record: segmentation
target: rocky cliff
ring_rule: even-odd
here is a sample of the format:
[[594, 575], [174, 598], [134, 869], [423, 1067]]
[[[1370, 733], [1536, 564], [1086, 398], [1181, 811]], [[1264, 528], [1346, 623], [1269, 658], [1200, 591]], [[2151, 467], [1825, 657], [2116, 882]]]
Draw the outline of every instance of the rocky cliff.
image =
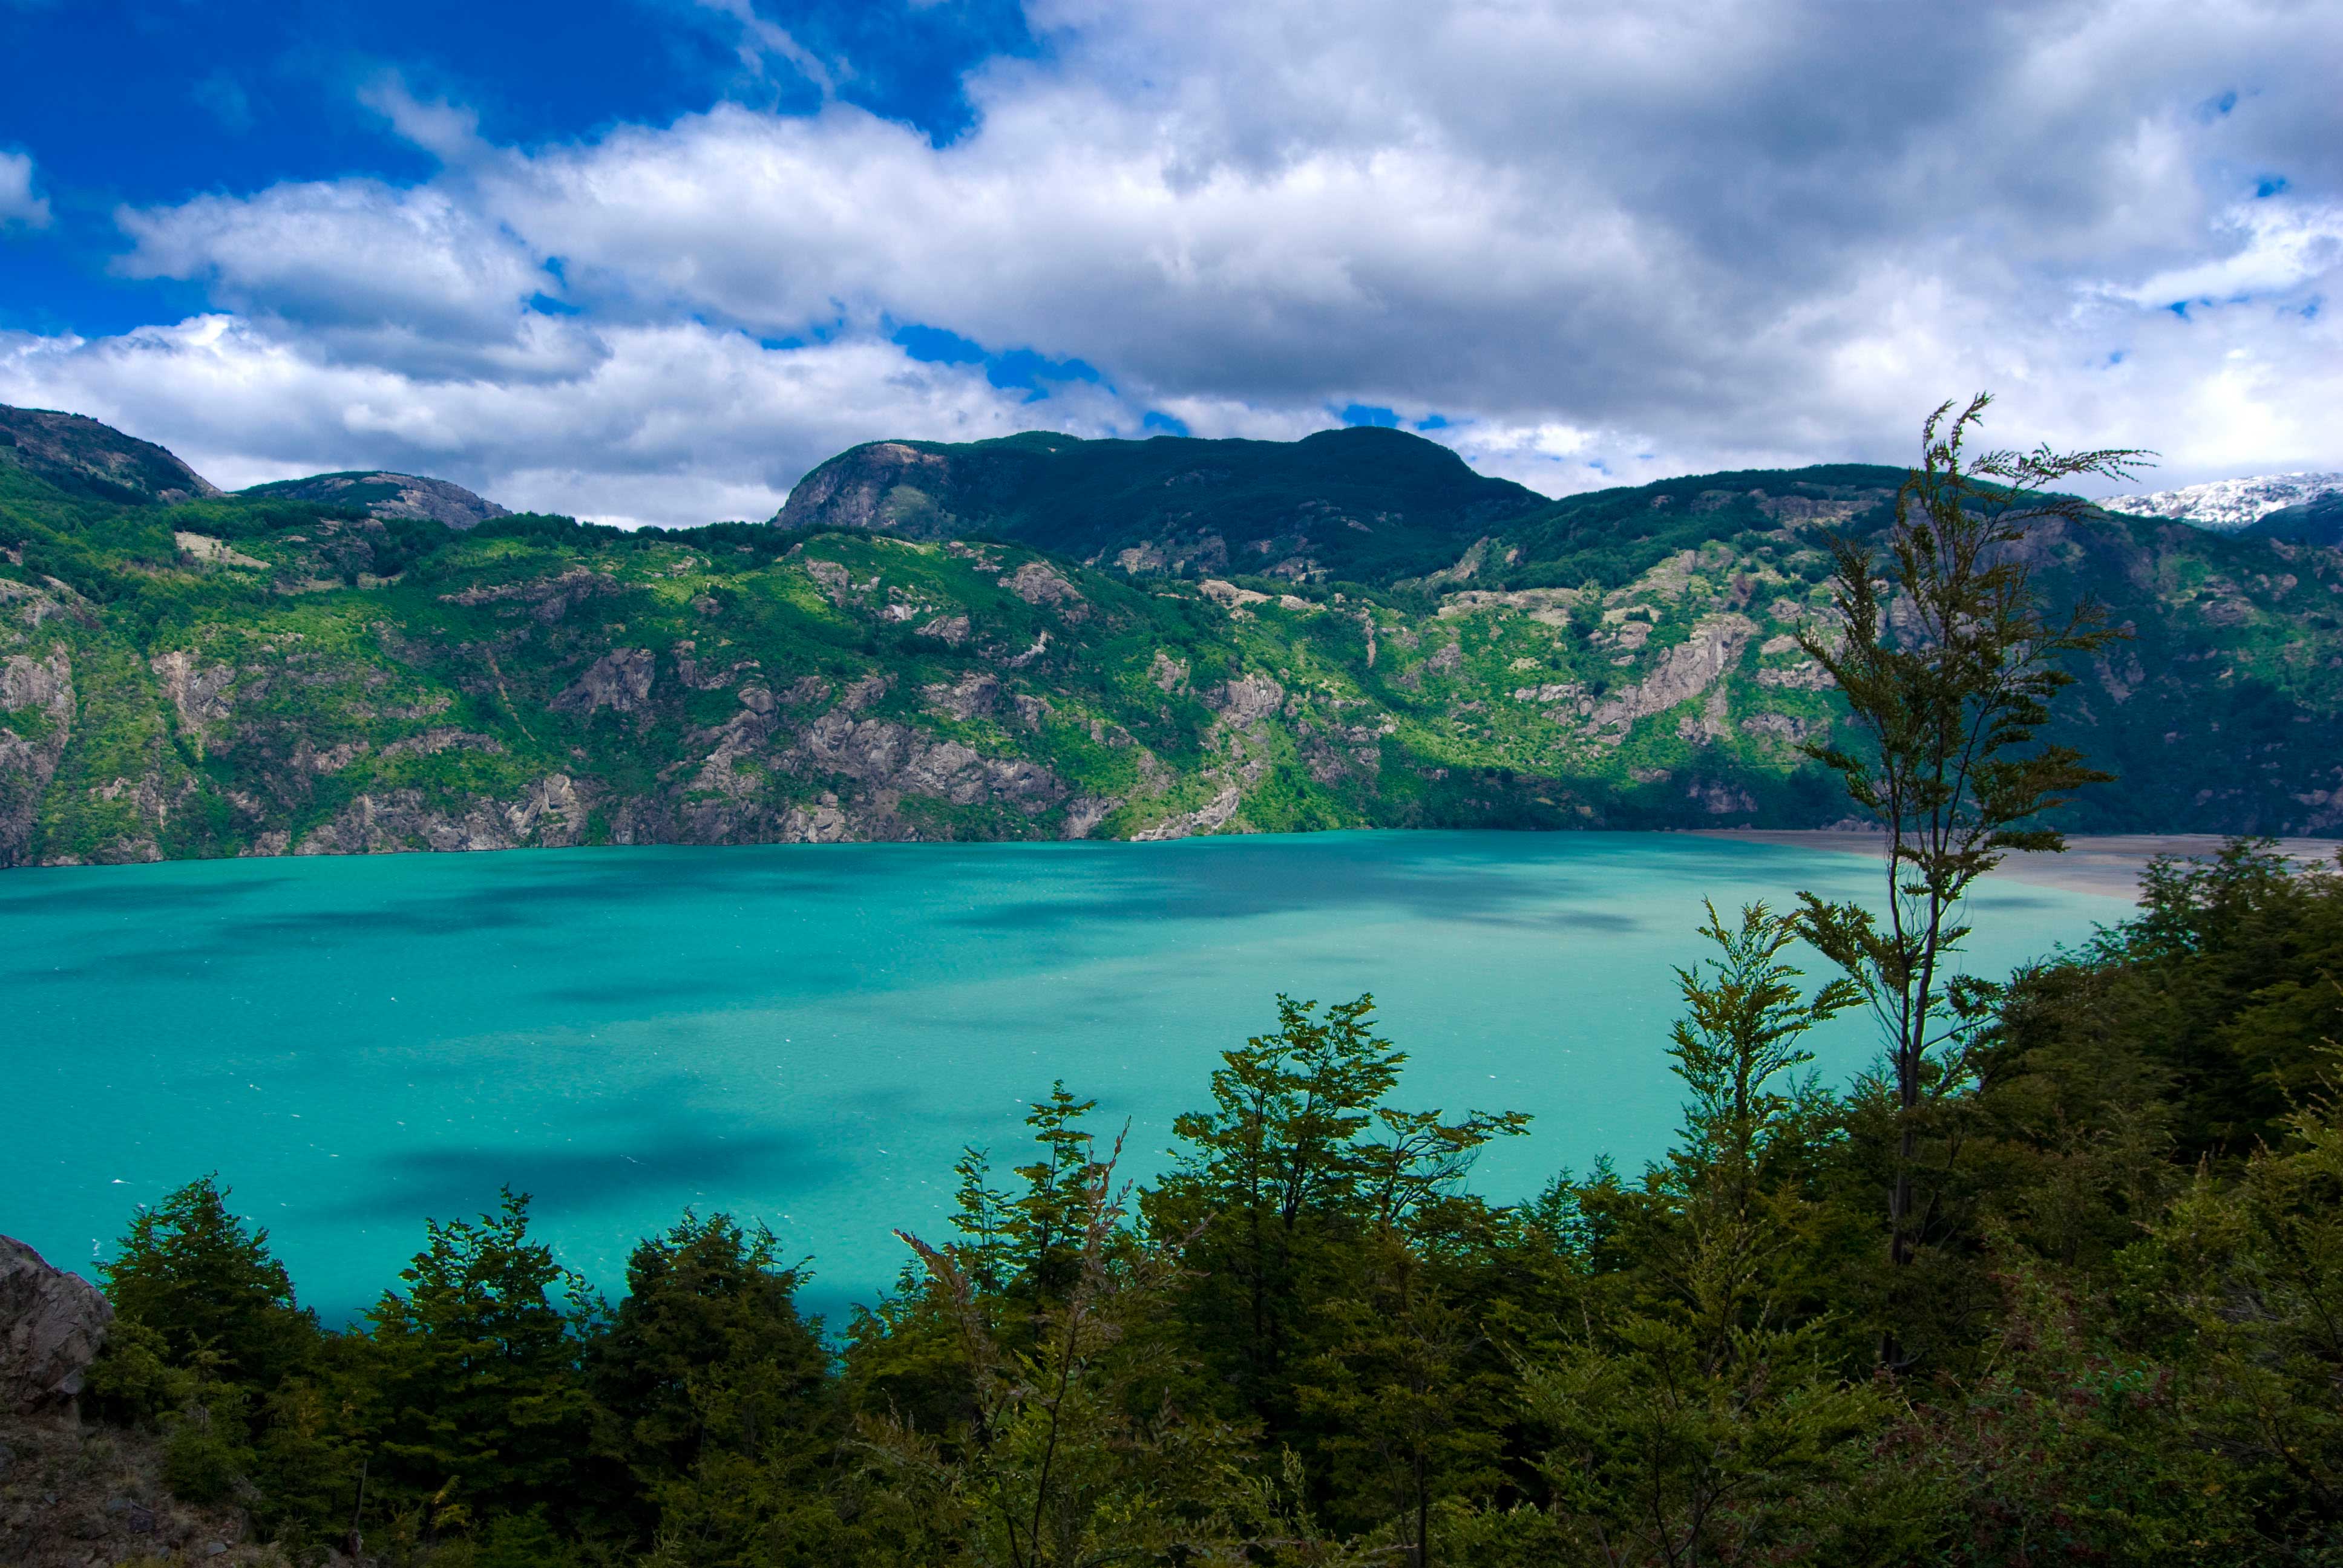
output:
[[77, 1275], [53, 1268], [30, 1246], [0, 1234], [0, 1413], [22, 1417], [74, 1416], [86, 1370], [103, 1347], [113, 1318], [112, 1308], [97, 1288]]

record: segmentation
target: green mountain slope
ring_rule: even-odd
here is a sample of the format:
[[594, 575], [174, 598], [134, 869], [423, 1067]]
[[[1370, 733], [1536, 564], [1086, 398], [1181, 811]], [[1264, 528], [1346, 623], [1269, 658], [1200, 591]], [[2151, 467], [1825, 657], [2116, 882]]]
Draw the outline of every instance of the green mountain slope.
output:
[[1437, 568], [1496, 525], [1546, 507], [1545, 498], [1520, 486], [1478, 475], [1449, 449], [1399, 430], [1363, 427], [1322, 432], [1292, 443], [1161, 437], [1143, 441], [1091, 440], [1039, 433], [962, 445], [894, 440], [856, 447], [820, 466], [797, 485], [775, 521], [788, 528], [854, 528], [921, 538], [989, 537], [1017, 541], [1114, 570], [1192, 576], [1249, 572], [1286, 580], [1380, 584]]
[[[1791, 637], [1825, 614], [1824, 533], [1879, 527], [1899, 473], [1861, 467], [1704, 476], [1479, 517], [1479, 483], [1400, 491], [1431, 518], [1377, 568], [1388, 581], [1291, 580], [1049, 550], [1000, 538], [895, 537], [961, 526], [874, 513], [860, 524], [785, 528], [743, 523], [632, 535], [540, 516], [496, 517], [469, 530], [266, 494], [131, 506], [0, 466], [0, 864], [533, 844], [1166, 835], [1356, 826], [1816, 826], [1843, 818], [1844, 800], [1796, 750], [1840, 724], [1838, 699]], [[2087, 795], [2068, 823], [2097, 829], [2330, 832], [2343, 827], [2343, 551], [2281, 538], [2223, 538], [2166, 521], [2108, 517], [2039, 533], [2027, 546], [2052, 595], [2097, 594], [2137, 635], [2079, 671], [2066, 734], [2125, 778]], [[1088, 444], [1099, 494], [1164, 488], [1159, 443]], [[1254, 517], [1327, 500], [1335, 443], [1313, 437], [1311, 487], [1277, 491], [1270, 459], [1247, 480]], [[1061, 543], [1107, 517], [1067, 509]]]
[[165, 448], [126, 435], [96, 420], [75, 414], [0, 406], [0, 466], [44, 480], [67, 493], [132, 505], [156, 501], [169, 502], [219, 495], [219, 491]]
[[2288, 540], [2322, 547], [2343, 546], [2343, 494], [2330, 495], [2270, 513], [2239, 531], [2247, 537]]

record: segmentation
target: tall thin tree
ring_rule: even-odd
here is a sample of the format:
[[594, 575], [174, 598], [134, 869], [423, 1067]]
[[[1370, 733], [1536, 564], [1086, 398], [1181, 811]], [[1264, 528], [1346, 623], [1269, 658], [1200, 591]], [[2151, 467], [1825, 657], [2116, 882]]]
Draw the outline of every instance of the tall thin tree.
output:
[[[1882, 559], [1870, 539], [1834, 537], [1833, 624], [1809, 625], [1798, 642], [1837, 684], [1865, 745], [1809, 744], [1807, 753], [1840, 776], [1853, 802], [1885, 830], [1886, 898], [1882, 911], [1801, 893], [1805, 934], [1861, 988], [1881, 1025], [1898, 1124], [1888, 1202], [1889, 1261], [1898, 1268], [1913, 1261], [1925, 1216], [1915, 1216], [1914, 1169], [1924, 1107], [1966, 1078], [1969, 1048], [1992, 1000], [1993, 988], [1951, 970], [1952, 959], [1971, 930], [1962, 913], [1973, 884], [2012, 850], [2063, 850], [2064, 836], [2041, 820], [2080, 786], [2111, 779], [2070, 746], [2036, 742], [2056, 694], [2075, 680], [2064, 661], [2125, 636], [2087, 597], [2056, 615], [2045, 608], [2033, 566], [2052, 534], [2087, 517], [2091, 503], [2052, 487], [2086, 475], [2127, 479], [2149, 454], [2137, 449], [1968, 451], [1992, 397], [1980, 393], [1961, 407], [1947, 400], [1923, 423], [1923, 461], [1900, 487]], [[1892, 1333], [1882, 1342], [1884, 1362], [1906, 1361]]]

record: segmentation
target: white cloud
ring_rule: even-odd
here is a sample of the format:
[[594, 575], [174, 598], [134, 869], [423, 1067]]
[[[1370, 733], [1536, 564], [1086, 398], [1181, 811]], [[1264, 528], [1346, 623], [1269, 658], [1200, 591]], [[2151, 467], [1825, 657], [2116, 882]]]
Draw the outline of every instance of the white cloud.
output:
[[488, 145], [479, 137], [478, 113], [443, 99], [427, 102], [416, 97], [398, 71], [384, 72], [359, 89], [358, 101], [387, 120], [396, 135], [449, 164], [458, 164], [487, 152]]
[[35, 229], [47, 226], [53, 218], [47, 199], [34, 193], [34, 160], [26, 154], [0, 152], [0, 230], [15, 224]]
[[2291, 291], [2308, 281], [2343, 270], [2343, 207], [2307, 206], [2286, 200], [2264, 200], [2233, 209], [2216, 226], [2225, 239], [2234, 236], [2233, 248], [2217, 258], [2160, 273], [2119, 293], [2132, 303], [2149, 306], [2229, 302]]
[[103, 340], [0, 334], [0, 402], [67, 407], [162, 441], [211, 480], [229, 488], [310, 472], [373, 466], [451, 477], [517, 509], [548, 509], [617, 521], [689, 525], [720, 517], [769, 517], [804, 468], [877, 429], [921, 429], [944, 439], [984, 439], [1029, 427], [1019, 395], [1001, 391], [970, 368], [919, 364], [889, 343], [862, 340], [771, 350], [739, 334], [692, 323], [628, 326], [604, 333], [601, 356], [585, 375], [513, 381], [427, 380], [376, 367], [323, 361], [278, 327], [217, 314]]
[[327, 327], [402, 325], [423, 336], [451, 339], [518, 330], [521, 307], [531, 297], [560, 287], [523, 244], [454, 191], [433, 187], [403, 191], [371, 181], [279, 185], [248, 199], [206, 195], [175, 207], [119, 213], [118, 221], [135, 246], [115, 265], [126, 276], [205, 279], [226, 304]]
[[770, 75], [769, 62], [777, 60], [818, 89], [826, 99], [835, 94], [836, 83], [828, 66], [803, 45], [788, 31], [759, 15], [751, 0], [695, 0], [701, 7], [730, 18], [739, 28], [739, 57], [746, 69], [760, 78]]
[[[1299, 436], [1353, 401], [1451, 421], [1435, 434], [1485, 468], [1554, 491], [1709, 467], [1906, 455], [1918, 415], [1943, 397], [1988, 386], [2005, 394], [1996, 435], [2165, 448], [2163, 483], [2259, 467], [2343, 463], [2317, 414], [2343, 387], [2330, 297], [2343, 279], [2343, 143], [2331, 84], [2343, 76], [2343, 22], [2274, 0], [2174, 6], [2147, 0], [2013, 0], [1964, 10], [1788, 0], [1582, 5], [1356, 0], [1335, 24], [1302, 0], [1202, 0], [1182, 6], [1035, 0], [1041, 57], [995, 62], [967, 84], [977, 122], [949, 146], [840, 102], [793, 117], [734, 106], [539, 148], [488, 146], [467, 111], [381, 82], [367, 100], [448, 166], [414, 189], [356, 180], [284, 186], [124, 215], [129, 274], [201, 279], [236, 320], [222, 336], [237, 365], [297, 364], [317, 387], [371, 388], [328, 424], [219, 384], [205, 351], [84, 345], [18, 357], [23, 377], [146, 356], [145, 432], [240, 460], [303, 461], [295, 437], [236, 423], [280, 418], [345, 455], [380, 446], [503, 477], [582, 511], [666, 517], [784, 487], [803, 465], [853, 439], [1049, 425], [1131, 433], [1152, 408], [1203, 435]], [[1098, 367], [1105, 382], [1027, 405], [972, 370], [916, 365], [883, 339], [900, 322]], [[705, 0], [743, 25], [742, 47], [824, 82], [825, 66], [729, 0]], [[2239, 204], [2264, 176], [2283, 176], [2283, 196]], [[2221, 302], [2180, 318], [2159, 307], [2183, 297]]]

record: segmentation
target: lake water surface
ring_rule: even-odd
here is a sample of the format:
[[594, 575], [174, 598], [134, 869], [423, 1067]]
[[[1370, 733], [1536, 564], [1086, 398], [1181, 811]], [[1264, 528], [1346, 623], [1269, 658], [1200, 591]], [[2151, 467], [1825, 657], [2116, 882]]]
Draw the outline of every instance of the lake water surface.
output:
[[[1534, 1112], [1534, 1132], [1489, 1153], [1474, 1180], [1493, 1198], [1516, 1199], [1607, 1151], [1629, 1168], [1664, 1151], [1678, 1109], [1663, 1045], [1677, 1004], [1670, 966], [1696, 958], [1700, 902], [1871, 893], [1878, 873], [1868, 859], [1670, 834], [1340, 833], [1125, 844], [651, 849], [224, 861], [0, 874], [0, 1039], [11, 1133], [0, 1142], [0, 1229], [80, 1269], [108, 1253], [134, 1206], [212, 1169], [272, 1236], [307, 1301], [337, 1317], [374, 1298], [422, 1241], [422, 1218], [476, 1214], [507, 1184], [534, 1193], [539, 1226], [565, 1261], [615, 1294], [631, 1241], [691, 1206], [763, 1219], [817, 1271], [809, 1303], [831, 1311], [885, 1288], [905, 1256], [890, 1227], [943, 1232], [960, 1147], [985, 1144], [1014, 1164], [1026, 1107], [1057, 1079], [1100, 1101], [1101, 1126], [1131, 1125], [1127, 1170], [1141, 1178], [1161, 1166], [1174, 1114], [1204, 1102], [1216, 1052], [1272, 1025], [1276, 992], [1334, 1000], [1373, 990], [1385, 1033], [1411, 1054], [1402, 1103]], [[2010, 883], [1978, 896], [1975, 967], [1994, 973], [2128, 912], [2115, 898]], [[1845, 1019], [1816, 1041], [1822, 1069], [1842, 1080], [1873, 1054], [1867, 1023]]]

